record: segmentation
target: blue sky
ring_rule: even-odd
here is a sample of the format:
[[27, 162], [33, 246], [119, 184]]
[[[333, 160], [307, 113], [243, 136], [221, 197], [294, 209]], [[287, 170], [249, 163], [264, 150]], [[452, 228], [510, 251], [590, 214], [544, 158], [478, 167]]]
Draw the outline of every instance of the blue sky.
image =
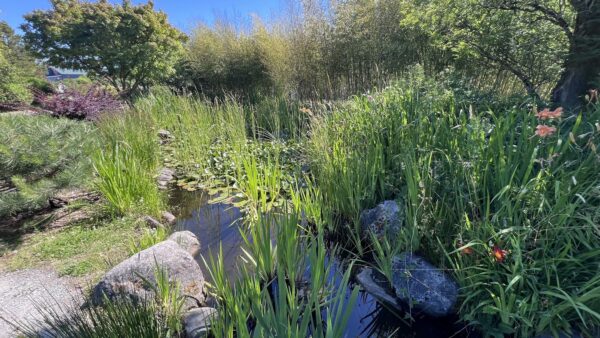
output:
[[[155, 8], [162, 10], [168, 14], [169, 20], [173, 25], [188, 33], [200, 20], [207, 23], [212, 23], [216, 17], [227, 17], [231, 19], [236, 19], [249, 20], [254, 13], [264, 19], [268, 19], [277, 14], [283, 7], [281, 0], [259, 0], [255, 1], [247, 0], [154, 0]], [[0, 20], [7, 21], [13, 28], [17, 29], [19, 25], [23, 23], [23, 15], [35, 9], [50, 9], [50, 4], [48, 0], [0, 0]], [[142, 0], [133, 0], [134, 3], [142, 3], [147, 2]], [[119, 3], [122, 1], [116, 0], [110, 0], [111, 2]]]

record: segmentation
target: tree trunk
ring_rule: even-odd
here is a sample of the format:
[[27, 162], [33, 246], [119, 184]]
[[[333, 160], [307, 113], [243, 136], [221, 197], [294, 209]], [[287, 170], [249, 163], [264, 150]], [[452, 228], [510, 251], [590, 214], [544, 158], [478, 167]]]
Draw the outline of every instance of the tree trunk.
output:
[[558, 82], [553, 91], [552, 96], [552, 100], [555, 106], [560, 106], [571, 110], [579, 108], [583, 105], [586, 92], [598, 85], [593, 83], [600, 75], [600, 2], [592, 0], [570, 0], [577, 13], [575, 25], [570, 43], [569, 53], [565, 62], [565, 67]]

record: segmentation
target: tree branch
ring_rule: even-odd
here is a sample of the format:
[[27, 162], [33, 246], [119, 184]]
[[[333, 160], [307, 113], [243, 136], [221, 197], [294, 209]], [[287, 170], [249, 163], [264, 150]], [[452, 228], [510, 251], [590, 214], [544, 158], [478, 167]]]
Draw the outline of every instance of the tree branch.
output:
[[[492, 9], [516, 11], [520, 11], [534, 14], [541, 13], [541, 17], [547, 21], [556, 25], [561, 28], [569, 40], [572, 41], [574, 36], [573, 31], [567, 20], [558, 12], [548, 7], [544, 6], [537, 1], [524, 2], [518, 1], [510, 0], [508, 1], [501, 1], [501, 3], [483, 5], [484, 8]], [[575, 2], [579, 0], [572, 0]]]

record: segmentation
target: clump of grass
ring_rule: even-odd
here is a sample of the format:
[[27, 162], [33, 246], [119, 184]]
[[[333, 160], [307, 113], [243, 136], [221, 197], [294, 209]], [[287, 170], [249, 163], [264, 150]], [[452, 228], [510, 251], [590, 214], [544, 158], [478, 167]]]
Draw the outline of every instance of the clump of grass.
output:
[[154, 245], [163, 241], [168, 237], [168, 232], [166, 228], [162, 227], [159, 227], [155, 229], [145, 229], [144, 233], [137, 239], [131, 239], [129, 245], [129, 254], [132, 255], [151, 247]]
[[93, 157], [94, 168], [97, 175], [96, 186], [109, 203], [110, 209], [115, 213], [123, 215], [128, 212], [147, 212], [156, 216], [163, 207], [163, 197], [158, 189], [155, 179], [159, 163], [159, 145], [150, 121], [143, 116], [132, 111], [124, 115], [105, 119], [99, 125], [102, 137], [103, 147], [96, 152]]
[[93, 215], [85, 223], [75, 224], [63, 229], [49, 233], [45, 232], [35, 232], [27, 240], [14, 247], [17, 253], [9, 256], [6, 264], [8, 268], [13, 269], [31, 268], [42, 265], [51, 266], [61, 275], [84, 277], [91, 279], [98, 277], [109, 267], [128, 257], [130, 241], [134, 238], [140, 236], [137, 222], [131, 217], [108, 219], [100, 219]]
[[[311, 235], [303, 231], [298, 224], [299, 218], [292, 214], [272, 218], [260, 219], [251, 225], [252, 237], [251, 241], [247, 238], [246, 243], [250, 248], [246, 252], [246, 265], [238, 266], [239, 278], [231, 285], [226, 275], [222, 252], [215, 260], [212, 256], [207, 264], [213, 281], [212, 290], [217, 298], [219, 314], [211, 323], [215, 336], [220, 337], [235, 335], [242, 336], [278, 336], [290, 334], [295, 336], [332, 337], [340, 337], [344, 335], [350, 314], [358, 296], [358, 288], [353, 289], [348, 298], [348, 288], [351, 266], [337, 284], [332, 275], [332, 261], [328, 259], [328, 251], [323, 239], [323, 234]], [[276, 232], [276, 244], [272, 243], [269, 233]]]

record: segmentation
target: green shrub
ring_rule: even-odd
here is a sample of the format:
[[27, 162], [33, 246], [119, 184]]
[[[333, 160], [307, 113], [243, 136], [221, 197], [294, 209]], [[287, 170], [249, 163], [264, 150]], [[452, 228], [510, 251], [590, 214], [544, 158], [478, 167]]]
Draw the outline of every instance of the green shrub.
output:
[[30, 103], [32, 96], [27, 86], [27, 80], [15, 66], [11, 64], [9, 60], [6, 56], [6, 49], [2, 42], [0, 42], [0, 72], [2, 76], [0, 79], [0, 104], [5, 103]]
[[0, 193], [0, 217], [6, 217], [27, 210], [34, 210], [47, 205], [49, 199], [60, 189], [91, 186], [92, 168], [89, 158], [92, 149], [96, 144], [96, 131], [92, 125], [85, 123], [52, 118], [44, 116], [0, 116], [0, 180], [17, 189], [10, 192]]

